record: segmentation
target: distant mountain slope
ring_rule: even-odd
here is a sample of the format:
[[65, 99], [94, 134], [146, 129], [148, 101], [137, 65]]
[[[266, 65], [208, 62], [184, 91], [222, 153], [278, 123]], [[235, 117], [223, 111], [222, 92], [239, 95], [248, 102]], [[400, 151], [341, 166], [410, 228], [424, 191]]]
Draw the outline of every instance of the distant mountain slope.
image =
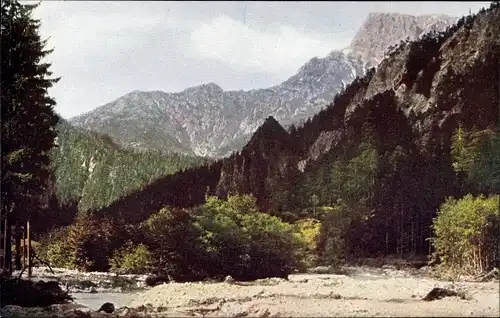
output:
[[358, 76], [364, 76], [367, 66], [379, 61], [383, 52], [388, 46], [406, 38], [413, 39], [429, 30], [443, 30], [453, 22], [454, 18], [433, 16], [415, 17], [397, 14], [371, 14], [361, 28], [349, 49], [342, 51], [334, 51], [323, 58], [313, 58], [300, 68], [297, 73], [281, 84], [270, 88], [245, 91], [224, 91], [214, 83], [189, 88], [179, 93], [149, 92], [134, 91], [88, 113], [70, 119], [71, 124], [108, 135], [119, 145], [141, 150], [154, 149], [164, 152], [177, 152], [215, 157], [226, 156], [232, 152], [241, 149], [268, 116], [272, 116], [284, 126], [294, 123], [299, 123], [321, 110], [333, 97]]
[[80, 212], [104, 207], [127, 194], [137, 190], [159, 178], [193, 166], [207, 164], [207, 159], [176, 154], [162, 155], [158, 152], [152, 152], [136, 153], [129, 150], [123, 150], [111, 140], [108, 136], [82, 130], [74, 127], [62, 119], [57, 128], [59, 133], [56, 140], [57, 146], [51, 153], [51, 162], [55, 172], [55, 183], [52, 187], [52, 191], [60, 205], [76, 204]]

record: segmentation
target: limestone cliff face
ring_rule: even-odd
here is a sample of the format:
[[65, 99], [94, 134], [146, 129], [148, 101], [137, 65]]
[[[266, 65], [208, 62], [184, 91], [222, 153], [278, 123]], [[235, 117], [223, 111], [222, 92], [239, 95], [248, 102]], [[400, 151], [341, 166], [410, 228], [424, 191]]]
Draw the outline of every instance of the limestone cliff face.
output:
[[413, 41], [432, 31], [437, 32], [443, 31], [458, 20], [458, 18], [441, 15], [429, 15], [415, 16], [406, 14], [394, 13], [370, 13], [352, 41], [350, 47], [352, 51], [359, 55], [373, 67], [383, 60], [388, 47], [401, 43], [399, 42], [406, 39]]
[[303, 169], [307, 161], [316, 159], [323, 153], [329, 152], [338, 141], [338, 136], [349, 123], [353, 115], [384, 94], [394, 99], [385, 103], [393, 103], [407, 116], [409, 125], [413, 127], [423, 146], [434, 132], [440, 131], [449, 135], [458, 122], [464, 125], [487, 128], [494, 126], [499, 117], [500, 61], [500, 11], [498, 7], [490, 11], [482, 13], [474, 17], [463, 18], [445, 34], [437, 36], [426, 36], [421, 40], [402, 45], [381, 62], [374, 74], [364, 83], [359, 86], [356, 92], [345, 105], [345, 110], [337, 108], [337, 112], [343, 112], [345, 124], [343, 129], [323, 130], [309, 149], [308, 153], [300, 165]]

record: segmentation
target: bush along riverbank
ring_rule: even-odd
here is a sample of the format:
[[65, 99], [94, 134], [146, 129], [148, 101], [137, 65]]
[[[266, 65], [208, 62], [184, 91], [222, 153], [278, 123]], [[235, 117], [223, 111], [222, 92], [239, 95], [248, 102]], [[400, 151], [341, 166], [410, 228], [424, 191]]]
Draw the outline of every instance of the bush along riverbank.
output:
[[288, 223], [277, 217], [259, 211], [254, 196], [230, 196], [226, 201], [210, 196], [205, 204], [188, 210], [166, 207], [154, 214], [137, 226], [131, 226], [119, 221], [88, 215], [79, 216], [72, 225], [57, 230], [41, 239], [37, 254], [48, 261], [52, 266], [87, 271], [109, 271], [113, 273], [152, 274], [164, 281], [173, 280], [179, 282], [194, 281], [210, 279], [224, 279], [228, 274], [238, 280], [251, 280], [269, 277], [285, 277], [289, 274], [313, 263], [321, 227], [319, 221]]
[[[291, 222], [259, 211], [254, 196], [230, 196], [225, 200], [214, 197], [208, 197], [205, 204], [189, 209], [165, 207], [135, 227], [117, 219], [86, 215], [79, 216], [72, 225], [58, 229], [40, 240], [36, 252], [53, 266], [86, 272], [109, 272], [117, 275], [107, 275], [105, 280], [91, 278], [103, 274], [89, 274], [89, 285], [79, 286], [69, 278], [64, 282], [81, 290], [118, 287], [127, 290], [170, 281], [183, 282], [212, 279], [221, 280], [228, 275], [241, 281], [272, 277], [286, 278], [289, 274], [302, 271], [306, 268], [323, 265], [337, 267], [344, 263], [363, 259], [349, 250], [351, 232], [348, 220], [350, 208], [341, 202], [335, 206], [327, 209], [319, 209], [316, 218], [305, 218]], [[499, 266], [498, 248], [496, 250], [498, 227], [498, 196], [485, 197], [468, 195], [460, 199], [449, 199], [440, 208], [432, 226], [434, 235], [431, 241], [435, 249], [432, 259], [433, 264], [440, 264], [441, 272], [447, 275], [452, 272], [455, 278], [462, 276], [482, 276]], [[413, 259], [421, 266], [425, 265], [426, 254]], [[397, 255], [401, 259], [411, 259], [410, 255]], [[146, 280], [146, 274], [152, 276]]]

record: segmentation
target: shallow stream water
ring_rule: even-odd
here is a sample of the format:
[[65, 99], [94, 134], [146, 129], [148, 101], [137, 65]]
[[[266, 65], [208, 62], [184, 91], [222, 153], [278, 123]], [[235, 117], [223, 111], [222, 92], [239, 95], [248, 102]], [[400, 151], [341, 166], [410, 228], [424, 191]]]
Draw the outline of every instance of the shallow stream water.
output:
[[75, 303], [77, 303], [87, 307], [93, 310], [98, 310], [104, 302], [109, 302], [113, 303], [116, 308], [127, 306], [133, 297], [135, 292], [128, 293], [108, 292], [101, 292], [97, 293], [70, 293], [74, 298]]

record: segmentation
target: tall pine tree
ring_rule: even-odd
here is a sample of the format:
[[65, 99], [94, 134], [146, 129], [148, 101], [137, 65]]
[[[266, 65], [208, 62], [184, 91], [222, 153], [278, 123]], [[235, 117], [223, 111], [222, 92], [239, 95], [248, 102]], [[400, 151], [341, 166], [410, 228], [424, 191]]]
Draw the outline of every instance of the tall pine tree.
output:
[[50, 174], [48, 151], [53, 147], [56, 135], [55, 126], [59, 120], [54, 111], [55, 100], [48, 96], [48, 89], [60, 79], [49, 78], [53, 74], [48, 70], [51, 64], [42, 62], [43, 58], [53, 51], [45, 49], [46, 41], [41, 40], [39, 33], [40, 21], [33, 18], [31, 13], [38, 5], [23, 5], [15, 0], [3, 0], [1, 6], [1, 144], [1, 205], [3, 230], [7, 237], [5, 265], [10, 269], [10, 226], [24, 222], [33, 214], [39, 212], [41, 207], [40, 200], [45, 190]]

